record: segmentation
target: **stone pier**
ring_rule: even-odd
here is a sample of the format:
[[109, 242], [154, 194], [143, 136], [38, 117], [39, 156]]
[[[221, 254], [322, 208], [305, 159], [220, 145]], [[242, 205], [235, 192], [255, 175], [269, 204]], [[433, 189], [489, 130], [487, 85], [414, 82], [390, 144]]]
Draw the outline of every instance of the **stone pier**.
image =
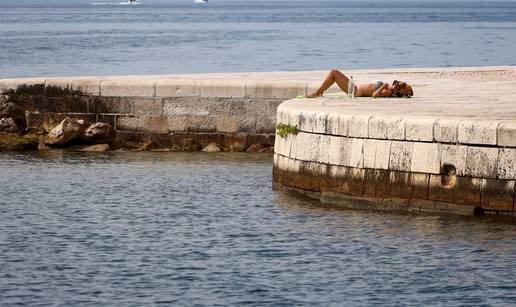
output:
[[445, 212], [464, 214], [489, 213], [514, 216], [515, 208], [514, 203], [516, 175], [516, 67], [491, 67], [486, 68], [461, 68], [445, 69], [373, 71], [355, 72], [354, 76], [357, 82], [404, 80], [413, 86], [415, 96], [411, 98], [361, 98], [349, 99], [343, 94], [329, 94], [321, 98], [288, 100], [278, 107], [277, 121], [293, 131], [284, 137], [276, 136], [273, 179], [276, 187], [286, 187], [308, 192], [322, 201], [350, 208], [363, 209]]

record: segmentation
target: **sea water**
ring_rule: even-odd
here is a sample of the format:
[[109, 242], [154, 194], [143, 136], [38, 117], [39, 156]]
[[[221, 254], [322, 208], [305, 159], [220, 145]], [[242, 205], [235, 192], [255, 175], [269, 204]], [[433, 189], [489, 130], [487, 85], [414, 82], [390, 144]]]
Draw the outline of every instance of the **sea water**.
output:
[[[132, 152], [82, 153], [52, 151], [29, 154], [0, 153], [0, 305], [125, 306], [159, 305], [172, 306], [230, 305], [281, 306], [459, 305], [509, 306], [516, 304], [516, 225], [491, 219], [339, 210], [297, 195], [272, 190], [272, 156], [265, 154], [213, 153], [146, 153]], [[412, 1], [213, 1], [198, 6], [188, 1], [143, 1], [137, 6], [122, 5], [120, 0], [108, 1], [0, 0], [0, 78], [25, 76], [101, 75], [238, 71], [296, 70], [338, 68], [507, 65], [516, 63], [516, 3], [500, 1], [436, 2]], [[352, 42], [346, 41], [347, 28], [357, 30]]]
[[516, 65], [516, 1], [398, 1], [344, 0], [340, 1], [284, 0], [214, 0], [199, 5], [190, 0], [145, 0], [133, 7], [119, 0], [0, 0], [0, 78], [23, 76], [56, 76], [189, 73], [252, 71], [404, 67]]
[[318, 202], [286, 193], [273, 191], [271, 185], [271, 156], [266, 154], [232, 153], [160, 153], [138, 152], [84, 153], [53, 151], [33, 154], [0, 153], [0, 305], [61, 306], [144, 306], [153, 305], [176, 306], [297, 306], [444, 305], [448, 306], [475, 305], [507, 306], [516, 304], [516, 225], [482, 218], [402, 214], [344, 210], [320, 206]]

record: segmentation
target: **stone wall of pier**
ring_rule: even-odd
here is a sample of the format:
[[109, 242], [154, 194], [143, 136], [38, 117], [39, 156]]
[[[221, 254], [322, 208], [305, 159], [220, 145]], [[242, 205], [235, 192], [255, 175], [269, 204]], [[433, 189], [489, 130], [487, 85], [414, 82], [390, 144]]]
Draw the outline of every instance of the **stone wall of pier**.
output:
[[25, 91], [20, 91], [18, 99], [20, 106], [27, 109], [28, 127], [41, 127], [48, 131], [66, 117], [73, 117], [83, 119], [88, 123], [98, 121], [107, 123], [115, 127], [117, 134], [116, 147], [136, 148], [150, 142], [154, 143], [155, 148], [179, 150], [197, 150], [213, 143], [226, 150], [235, 151], [243, 150], [253, 145], [268, 147], [274, 144], [277, 105], [287, 99], [306, 94], [308, 82], [276, 81], [275, 82], [228, 79], [175, 78], [157, 76], [153, 77], [56, 78], [6, 79], [0, 81], [0, 92], [25, 86]]
[[516, 123], [509, 121], [491, 121], [462, 118], [424, 118], [408, 115], [354, 114], [342, 108], [338, 111], [315, 111], [300, 105], [300, 101], [293, 99], [279, 106], [277, 122], [299, 128], [299, 132], [276, 138], [274, 161], [274, 180], [276, 187], [287, 187], [309, 192], [323, 201], [351, 208], [414, 211], [433, 211], [469, 214], [486, 212], [504, 215], [513, 215], [515, 210], [514, 204], [516, 175]]

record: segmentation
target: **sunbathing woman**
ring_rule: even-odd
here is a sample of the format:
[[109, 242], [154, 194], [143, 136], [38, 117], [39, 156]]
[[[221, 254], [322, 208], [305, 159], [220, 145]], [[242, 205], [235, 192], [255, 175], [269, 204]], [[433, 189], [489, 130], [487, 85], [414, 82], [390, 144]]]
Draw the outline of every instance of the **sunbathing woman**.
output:
[[[409, 97], [413, 96], [413, 91], [411, 86], [401, 81], [394, 80], [392, 85], [379, 81], [375, 83], [367, 84], [355, 85], [355, 97]], [[306, 96], [308, 98], [313, 98], [322, 96], [325, 91], [332, 85], [336, 83], [346, 94], [348, 90], [348, 84], [349, 78], [336, 69], [331, 71], [318, 90]]]

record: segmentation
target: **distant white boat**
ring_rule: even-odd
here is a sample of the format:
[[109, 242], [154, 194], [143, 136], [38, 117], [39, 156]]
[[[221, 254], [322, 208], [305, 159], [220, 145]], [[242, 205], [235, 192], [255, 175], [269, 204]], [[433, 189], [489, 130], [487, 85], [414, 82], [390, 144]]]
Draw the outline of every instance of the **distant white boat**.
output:
[[209, 1], [207, 0], [194, 0], [194, 3], [206, 3]]
[[128, 0], [127, 4], [132, 5], [136, 5], [138, 3], [137, 0]]

